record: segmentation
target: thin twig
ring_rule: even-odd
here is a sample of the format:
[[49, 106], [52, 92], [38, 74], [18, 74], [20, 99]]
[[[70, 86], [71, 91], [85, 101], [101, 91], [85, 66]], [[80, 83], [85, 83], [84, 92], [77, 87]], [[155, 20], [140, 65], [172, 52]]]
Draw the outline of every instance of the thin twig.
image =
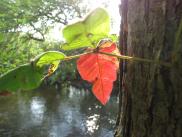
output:
[[110, 56], [112, 56], [116, 57], [120, 59], [124, 59], [130, 61], [130, 60], [133, 61], [138, 61], [142, 62], [153, 63], [161, 65], [168, 67], [171, 67], [172, 66], [171, 63], [166, 62], [158, 61], [147, 59], [136, 57], [127, 56], [123, 55], [118, 55], [110, 53], [102, 52], [99, 51], [98, 53], [103, 54]]
[[[80, 54], [71, 56], [67, 56], [62, 59], [59, 59], [51, 60], [51, 62], [54, 61], [59, 61], [57, 60], [64, 61], [70, 60], [72, 59], [79, 58], [81, 56], [93, 53], [96, 53], [102, 54], [115, 57], [117, 58], [126, 60], [131, 61], [137, 61], [141, 62], [152, 63], [162, 65], [167, 67], [171, 67], [172, 66], [171, 63], [160, 61], [158, 61], [147, 59], [136, 57], [127, 56], [123, 55], [118, 55], [110, 53], [103, 52], [99, 51], [95, 52], [95, 50], [89, 52], [87, 52]], [[41, 64], [44, 64], [48, 62], [49, 61], [41, 61], [42, 62], [38, 64], [40, 65]], [[37, 64], [38, 60], [36, 60], [35, 64]]]

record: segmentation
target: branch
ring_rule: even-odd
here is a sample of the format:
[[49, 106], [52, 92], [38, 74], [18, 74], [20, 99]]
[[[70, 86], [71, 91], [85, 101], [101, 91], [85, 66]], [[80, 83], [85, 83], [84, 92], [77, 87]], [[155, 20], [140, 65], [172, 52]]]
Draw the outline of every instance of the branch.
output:
[[45, 41], [45, 39], [44, 34], [39, 30], [41, 29], [36, 28], [32, 22], [31, 21], [30, 26], [32, 26], [35, 31], [39, 33], [40, 33], [40, 34], [42, 37], [42, 39], [36, 38], [34, 37], [30, 34], [28, 34], [29, 37], [35, 40], [41, 41]]
[[152, 63], [162, 65], [168, 67], [172, 67], [172, 64], [167, 62], [159, 61], [152, 60], [143, 58], [135, 57], [128, 56], [122, 55], [118, 55], [110, 53], [102, 52], [99, 51], [98, 53], [103, 54], [110, 56], [112, 56], [117, 57], [117, 58], [126, 60], [131, 61], [137, 61], [141, 62]]
[[33, 35], [29, 34], [27, 34], [29, 39], [32, 39], [37, 41], [44, 42], [46, 40], [44, 39], [33, 37]]
[[[92, 50], [93, 51], [83, 53], [81, 54], [71, 56], [67, 56], [63, 59], [60, 60], [62, 61], [73, 60], [71, 59], [79, 58], [81, 56], [89, 54], [96, 53], [102, 54], [115, 57], [119, 59], [122, 59], [130, 61], [137, 61], [141, 62], [152, 63], [162, 65], [166, 67], [172, 67], [172, 64], [167, 62], [157, 61], [143, 58], [135, 57], [128, 56], [122, 55], [118, 55], [110, 53], [103, 52]], [[37, 63], [39, 59], [35, 59], [33, 62], [33, 64], [36, 64]], [[61, 59], [55, 59], [56, 60], [51, 60], [53, 61], [57, 61]], [[42, 64], [46, 63], [46, 61], [44, 62], [42, 62]]]

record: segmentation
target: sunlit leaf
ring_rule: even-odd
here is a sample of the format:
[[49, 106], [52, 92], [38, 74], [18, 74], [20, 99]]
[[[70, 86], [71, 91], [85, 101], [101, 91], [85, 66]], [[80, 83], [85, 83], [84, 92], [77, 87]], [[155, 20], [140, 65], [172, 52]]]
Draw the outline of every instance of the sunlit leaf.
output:
[[[41, 66], [48, 64], [52, 64], [53, 62], [55, 62], [53, 63], [58, 65], [60, 60], [62, 60], [66, 57], [65, 54], [61, 53], [63, 52], [53, 51], [50, 51], [46, 52], [42, 54], [37, 56], [34, 60], [34, 61], [36, 64], [34, 65]], [[57, 63], [55, 63], [56, 60]]]
[[33, 64], [35, 64], [35, 66], [39, 66], [40, 67], [44, 65], [50, 65], [50, 67], [49, 67], [47, 75], [45, 77], [49, 76], [53, 73], [55, 72], [58, 67], [61, 60], [64, 60], [66, 56], [62, 52], [54, 51], [49, 51], [44, 53], [40, 55], [39, 55], [33, 60]]
[[[86, 80], [89, 82], [93, 83], [93, 85], [92, 90], [97, 99], [103, 104], [105, 105], [109, 99], [113, 87], [113, 83], [116, 79], [117, 70], [119, 67], [119, 62], [117, 58], [116, 57], [112, 57], [110, 56], [97, 53], [93, 53], [89, 54], [81, 56], [77, 62], [77, 67], [82, 79]], [[100, 46], [99, 47], [99, 51], [105, 52], [108, 53], [114, 53], [119, 54], [116, 44], [109, 41], [105, 43], [104, 43]]]
[[69, 43], [65, 43], [64, 46], [63, 44], [61, 48], [64, 50], [70, 50], [78, 48], [87, 47], [93, 47], [93, 45], [90, 40], [86, 37], [84, 36], [86, 35], [81, 35], [79, 36], [71, 42]]
[[88, 15], [86, 19], [85, 18], [84, 22], [86, 29], [87, 33], [96, 34], [109, 34], [110, 30], [110, 19], [109, 15], [105, 10], [101, 8], [98, 8], [96, 9]]
[[90, 35], [89, 39], [92, 43], [92, 44], [96, 45], [100, 40], [105, 39], [112, 40], [110, 41], [116, 42], [118, 38], [116, 35], [110, 35], [102, 34], [98, 34], [96, 35]]
[[107, 37], [110, 39], [112, 40], [110, 41], [117, 42], [118, 40], [118, 36], [116, 34], [112, 34]]
[[97, 42], [102, 38], [107, 38], [109, 34], [110, 28], [110, 19], [108, 14], [105, 10], [101, 8], [97, 8], [92, 12], [82, 21], [80, 21], [71, 25], [69, 25], [63, 29], [63, 37], [65, 38], [66, 42], [66, 44], [62, 45], [61, 48], [65, 50], [70, 50], [85, 47], [92, 47], [96, 46]]
[[43, 69], [41, 68], [35, 67], [31, 64], [25, 64], [8, 72], [2, 76], [0, 78], [0, 92], [5, 91], [12, 91], [10, 92], [16, 91], [20, 89], [24, 90], [28, 90], [36, 88], [39, 86], [43, 77]]
[[62, 32], [64, 37], [66, 41], [67, 43], [68, 41], [68, 43], [73, 41], [74, 40], [81, 34], [85, 33], [85, 27], [83, 23], [82, 22], [79, 22], [72, 24], [65, 27]]

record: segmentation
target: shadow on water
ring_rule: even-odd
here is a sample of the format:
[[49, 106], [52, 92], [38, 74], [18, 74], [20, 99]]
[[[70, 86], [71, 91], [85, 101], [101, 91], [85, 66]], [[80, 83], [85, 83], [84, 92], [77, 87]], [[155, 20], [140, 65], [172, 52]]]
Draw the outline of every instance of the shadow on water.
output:
[[0, 136], [3, 137], [112, 137], [113, 135], [114, 127], [118, 109], [117, 97], [112, 97], [106, 106], [102, 106], [88, 90], [80, 90], [71, 86], [68, 88], [63, 88], [59, 91], [49, 88], [28, 92], [22, 92], [11, 96], [5, 97], [0, 97]]

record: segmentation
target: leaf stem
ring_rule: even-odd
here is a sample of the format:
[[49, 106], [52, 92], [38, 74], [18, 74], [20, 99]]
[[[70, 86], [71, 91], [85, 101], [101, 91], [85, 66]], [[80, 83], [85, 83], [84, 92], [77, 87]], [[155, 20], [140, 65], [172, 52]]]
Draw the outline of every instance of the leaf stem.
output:
[[[130, 61], [137, 61], [151, 63], [162, 65], [167, 67], [171, 67], [172, 66], [171, 63], [164, 62], [160, 61], [158, 61], [147, 59], [136, 57], [127, 56], [123, 55], [120, 55], [109, 53], [98, 51], [92, 51], [94, 50], [87, 52], [84, 53], [71, 56], [67, 56], [63, 59], [59, 60], [61, 59], [50, 60], [52, 61], [56, 61], [60, 60], [61, 61], [65, 61], [73, 59], [78, 58], [81, 56], [93, 53], [97, 53], [106, 55], [116, 57], [119, 59], [122, 59]], [[47, 63], [45, 62], [47, 61], [43, 62], [41, 63]], [[35, 62], [34, 62], [35, 64], [37, 63]]]
[[98, 53], [103, 54], [110, 56], [112, 56], [116, 57], [120, 59], [130, 60], [133, 61], [137, 61], [151, 63], [159, 64], [167, 67], [171, 67], [172, 66], [171, 63], [164, 62], [160, 61], [158, 61], [147, 59], [136, 57], [127, 56], [123, 55], [118, 55], [110, 53], [102, 52], [99, 51]]
[[71, 56], [66, 56], [63, 60], [63, 61], [66, 60], [70, 60], [75, 58], [79, 58], [81, 56], [93, 53], [93, 51], [89, 51], [91, 52], [86, 52], [84, 53]]

